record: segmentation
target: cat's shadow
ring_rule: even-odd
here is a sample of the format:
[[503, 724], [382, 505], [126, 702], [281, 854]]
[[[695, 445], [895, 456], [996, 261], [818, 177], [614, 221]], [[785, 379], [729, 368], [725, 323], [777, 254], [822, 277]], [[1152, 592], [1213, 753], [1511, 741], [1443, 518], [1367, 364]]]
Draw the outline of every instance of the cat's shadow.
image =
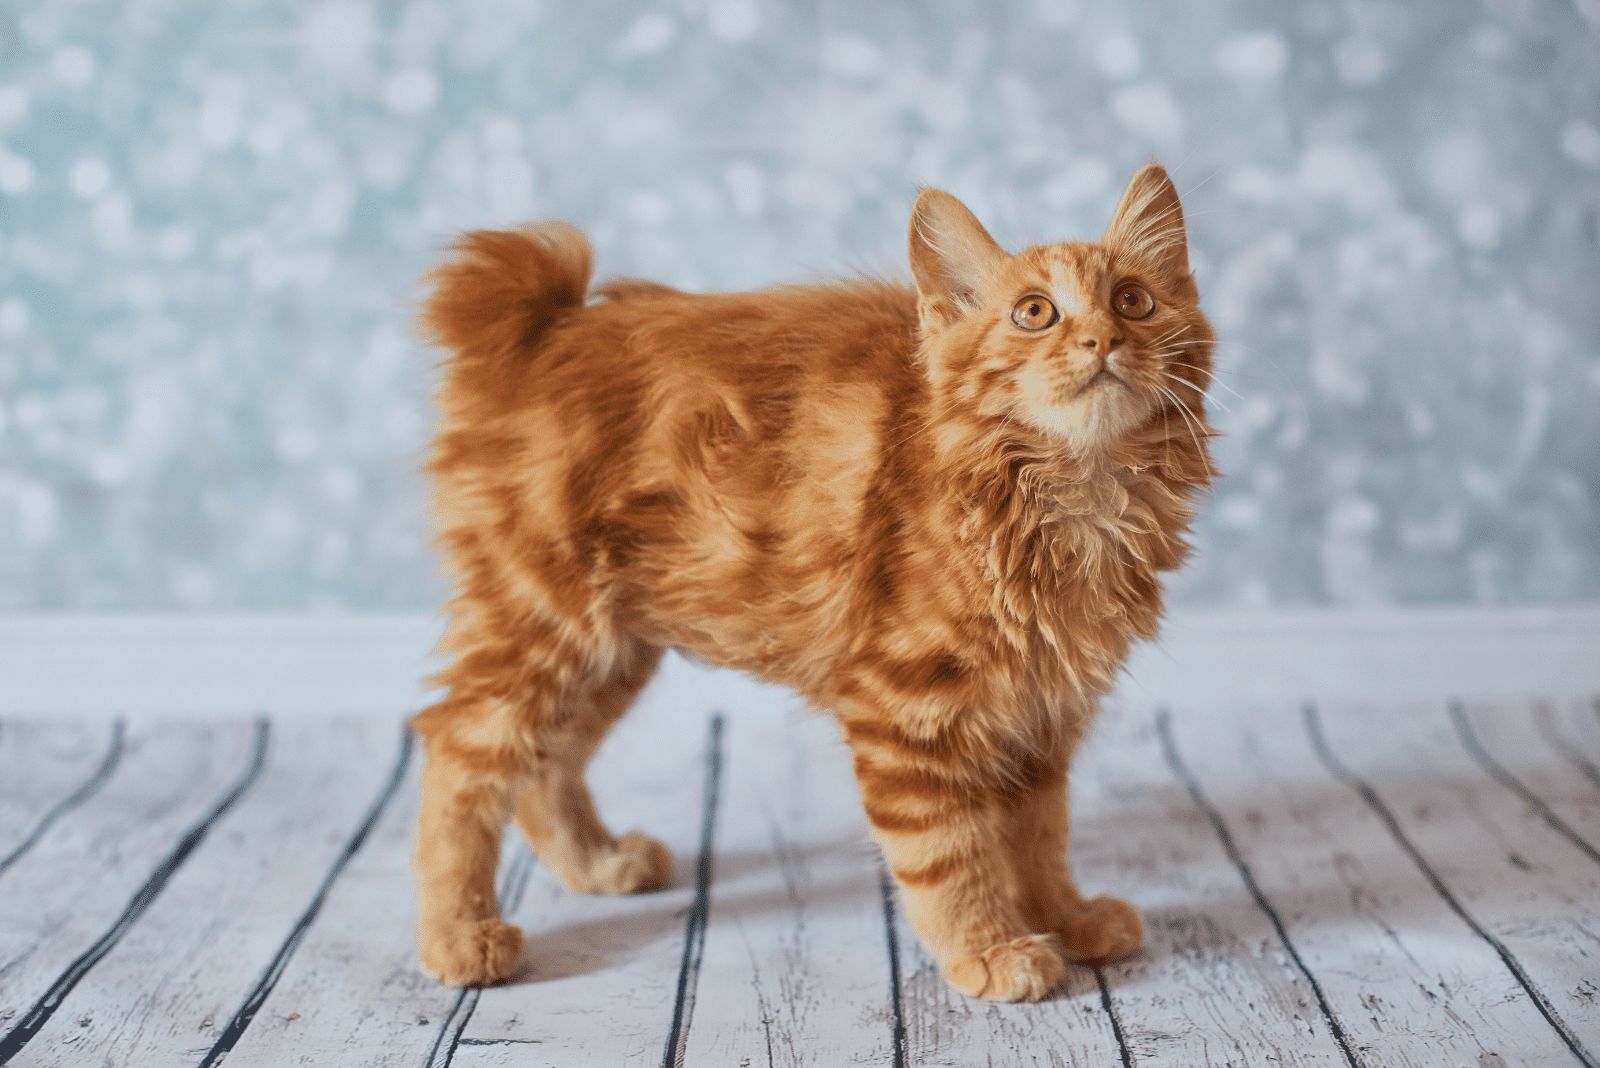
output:
[[[1271, 920], [1180, 782], [1079, 806], [1075, 814], [1074, 863], [1086, 892], [1113, 892], [1141, 906], [1147, 933], [1144, 950], [1106, 972], [1119, 989], [1169, 981], [1172, 970], [1253, 967], [1263, 938], [1275, 938]], [[1429, 937], [1442, 930], [1469, 941], [1475, 938], [1415, 863], [1376, 820], [1365, 820], [1359, 865], [1312, 835], [1292, 817], [1261, 821], [1241, 848], [1263, 896], [1295, 943], [1311, 948], [1364, 937], [1405, 939], [1409, 930]], [[589, 920], [547, 873], [537, 873], [517, 918], [528, 933], [528, 958], [513, 983], [549, 982], [597, 973], [649, 958], [653, 967], [675, 971], [680, 960], [695, 880], [695, 858], [679, 853], [673, 884], [662, 893], [611, 899]], [[712, 934], [720, 927], [781, 933], [837, 910], [882, 909], [873, 851], [863, 835], [788, 844], [783, 850], [729, 849], [714, 852], [709, 898]], [[1534, 883], [1542, 894], [1570, 895], [1578, 917], [1585, 897], [1600, 894], [1600, 870], [1577, 850], [1544, 850], [1544, 856], [1571, 860], [1556, 872], [1470, 819], [1456, 819], [1431, 827], [1423, 854], [1431, 871], [1481, 916], [1513, 914]], [[1286, 799], [1278, 789], [1249, 792], [1247, 784], [1229, 783], [1209, 791], [1212, 804], [1235, 819], [1261, 812], [1348, 809], [1353, 793], [1339, 782], [1307, 782]], [[1393, 813], [1425, 812], [1429, 795], [1484, 789], [1478, 777], [1375, 777], [1371, 784]], [[1175, 818], [1196, 822], [1205, 872], [1202, 879], [1181, 858], [1152, 855], [1128, 844], [1127, 836]], [[903, 972], [929, 969], [921, 947], [901, 945]], [[550, 909], [574, 920], [545, 927], [539, 914]]]
[[[695, 857], [678, 855], [671, 884], [662, 891], [608, 899], [595, 906], [596, 917], [588, 920], [548, 872], [536, 873], [525, 902], [514, 919], [524, 925], [527, 939], [522, 967], [509, 983], [537, 983], [577, 977], [624, 965], [647, 954], [654, 958], [668, 953], [674, 966], [681, 955], [697, 876]], [[758, 849], [720, 849], [713, 854], [710, 902], [718, 924], [764, 923], [785, 912], [796, 918], [822, 914], [862, 898], [865, 887], [859, 857], [874, 855], [865, 834], [858, 838], [841, 838], [785, 845], [782, 862], [773, 851]], [[577, 919], [554, 926], [541, 924], [541, 904]], [[791, 878], [772, 881], [764, 876], [780, 865], [792, 870]], [[846, 861], [846, 874], [828, 873], [829, 862]], [[876, 873], [870, 874], [871, 886], [876, 887]]]

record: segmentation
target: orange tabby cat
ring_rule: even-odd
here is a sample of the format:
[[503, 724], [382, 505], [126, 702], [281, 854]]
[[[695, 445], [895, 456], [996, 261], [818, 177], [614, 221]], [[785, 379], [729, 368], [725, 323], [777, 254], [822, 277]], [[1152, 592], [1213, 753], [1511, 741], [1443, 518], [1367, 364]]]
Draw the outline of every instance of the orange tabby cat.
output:
[[1154, 164], [1134, 177], [1101, 241], [1033, 246], [1009, 255], [956, 198], [931, 188], [918, 195], [909, 226], [913, 287], [866, 280], [703, 296], [634, 280], [590, 290], [591, 249], [579, 231], [559, 223], [467, 235], [436, 273], [422, 321], [449, 354], [439, 398], [443, 418], [429, 459], [442, 544], [456, 587], [444, 647], [455, 658], [439, 677], [448, 695], [414, 719], [427, 751], [415, 862], [422, 966], [449, 985], [489, 983], [514, 971], [522, 935], [498, 916], [494, 885], [500, 834], [513, 816], [539, 857], [572, 889], [613, 894], [662, 887], [671, 857], [655, 839], [606, 829], [582, 780], [586, 762], [669, 647], [789, 685], [836, 716], [849, 743], [866, 812], [917, 930], [956, 989], [990, 999], [1039, 999], [1064, 977], [1065, 961], [1100, 962], [1133, 953], [1142, 941], [1139, 914], [1123, 900], [1081, 895], [1067, 870], [1067, 770], [1074, 748], [1133, 639], [1154, 635], [1161, 605], [1158, 573], [1181, 563], [1193, 496], [1212, 476], [1202, 404], [1213, 334], [1198, 308], [1178, 194]]

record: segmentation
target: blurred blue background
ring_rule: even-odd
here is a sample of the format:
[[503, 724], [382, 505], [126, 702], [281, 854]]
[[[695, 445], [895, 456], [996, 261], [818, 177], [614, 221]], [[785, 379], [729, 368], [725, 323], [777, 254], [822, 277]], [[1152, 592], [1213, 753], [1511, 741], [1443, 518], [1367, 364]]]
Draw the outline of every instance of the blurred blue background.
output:
[[1168, 163], [1186, 195], [1200, 289], [1221, 337], [1220, 482], [1198, 531], [1199, 557], [1176, 582], [1179, 601], [1207, 605], [1562, 602], [1600, 597], [1600, 0], [1534, 2], [1126, 4], [1042, 0], [984, 5], [706, 0], [639, 3], [26, 2], [0, 4], [0, 609], [390, 609], [432, 606], [439, 596], [417, 464], [428, 429], [432, 356], [411, 334], [416, 278], [456, 230], [555, 216], [574, 220], [594, 236], [601, 273], [641, 274], [687, 287], [744, 287], [855, 267], [903, 273], [904, 216], [920, 182], [954, 190], [1009, 244], [1099, 233], [1127, 175], [1153, 155]]

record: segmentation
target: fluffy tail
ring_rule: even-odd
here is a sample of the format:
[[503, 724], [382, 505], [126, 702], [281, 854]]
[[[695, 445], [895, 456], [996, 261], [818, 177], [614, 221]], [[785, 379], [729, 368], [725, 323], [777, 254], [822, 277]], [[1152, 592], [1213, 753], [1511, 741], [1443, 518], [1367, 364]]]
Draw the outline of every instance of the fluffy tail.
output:
[[562, 222], [546, 222], [511, 231], [478, 231], [465, 234], [454, 247], [452, 255], [428, 276], [433, 289], [423, 303], [420, 319], [425, 336], [451, 352], [458, 372], [475, 363], [502, 363], [508, 355], [522, 350], [565, 311], [585, 302], [594, 257], [589, 242], [577, 228]]

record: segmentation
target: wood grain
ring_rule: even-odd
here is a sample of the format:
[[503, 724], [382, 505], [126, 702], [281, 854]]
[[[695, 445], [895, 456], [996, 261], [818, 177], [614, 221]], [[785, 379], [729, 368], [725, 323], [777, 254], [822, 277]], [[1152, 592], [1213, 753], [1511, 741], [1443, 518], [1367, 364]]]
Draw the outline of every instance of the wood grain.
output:
[[1298, 967], [1208, 817], [1164, 756], [1154, 717], [1145, 712], [1109, 711], [1077, 760], [1075, 865], [1085, 892], [1112, 891], [1131, 898], [1144, 912], [1147, 944], [1139, 957], [1105, 969], [1111, 996], [1135, 1064], [1189, 1066], [1223, 1064], [1347, 1065], [1348, 1061], [1319, 1006], [1316, 993]]
[[1405, 709], [1403, 713], [1359, 706], [1321, 710], [1315, 719], [1330, 765], [1339, 768], [1432, 883], [1440, 898], [1494, 948], [1513, 977], [1578, 1063], [1594, 1065], [1596, 975], [1595, 933], [1600, 930], [1600, 870], [1530, 806], [1492, 780], [1472, 758], [1442, 704]]
[[333, 725], [298, 723], [280, 724], [262, 778], [173, 879], [142, 920], [83, 982], [82, 996], [107, 1006], [108, 1010], [59, 1015], [35, 1039], [58, 1054], [41, 1058], [40, 1065], [185, 1063], [205, 1056], [256, 984], [332, 865], [393, 765], [397, 728], [347, 722]]
[[1600, 792], [1600, 699], [1586, 699], [1580, 702], [1562, 702], [1540, 701], [1535, 703], [1533, 715], [1535, 728], [1546, 742], [1558, 753], [1587, 781], [1594, 791]]
[[365, 848], [355, 855], [330, 890], [319, 914], [254, 1019], [225, 1060], [227, 1068], [285, 1068], [289, 1066], [421, 1066], [457, 994], [420, 972], [415, 960], [413, 895], [409, 864], [417, 795], [417, 762], [412, 761], [396, 798], [382, 813]]
[[1465, 748], [1484, 772], [1532, 809], [1557, 833], [1593, 862], [1600, 865], [1600, 784], [1588, 778], [1591, 771], [1600, 779], [1600, 771], [1572, 745], [1568, 754], [1552, 748], [1539, 726], [1540, 713], [1549, 711], [1548, 704], [1456, 702], [1450, 708], [1451, 721]]
[[121, 771], [96, 796], [56, 827], [9, 872], [0, 907], [0, 1062], [24, 1050], [58, 1010], [78, 1011], [74, 990], [138, 923], [166, 885], [254, 781], [265, 755], [266, 724], [218, 723], [203, 728], [159, 726], [132, 732]]
[[717, 878], [700, 978], [702, 988], [718, 994], [699, 998], [684, 1057], [685, 1064], [757, 1064], [783, 1066], [891, 1065], [894, 1053], [894, 1002], [877, 851], [870, 841], [847, 754], [831, 721], [814, 715], [787, 716], [765, 709], [744, 714], [731, 726], [726, 753], [725, 801], [717, 838]]
[[55, 823], [93, 796], [116, 769], [124, 747], [125, 725], [120, 718], [109, 725], [78, 722], [0, 722], [0, 877], [43, 837]]
[[1208, 723], [1173, 717], [1175, 741], [1230, 828], [1238, 850], [1262, 888], [1276, 904], [1300, 956], [1319, 981], [1362, 1063], [1403, 1066], [1473, 1063], [1483, 1055], [1511, 1064], [1524, 1057], [1562, 1058], [1566, 1051], [1493, 950], [1441, 904], [1429, 882], [1385, 831], [1375, 814], [1320, 762], [1298, 715], [1263, 710], [1243, 718], [1238, 729], [1219, 733]]
[[1073, 866], [1084, 891], [1130, 897], [1147, 918], [1147, 946], [1136, 959], [1100, 971], [1076, 968], [1058, 996], [1037, 1005], [994, 1005], [953, 994], [907, 927], [868, 843], [847, 760], [827, 719], [792, 715], [767, 691], [746, 690], [712, 746], [709, 704], [657, 687], [604, 747], [591, 778], [613, 829], [644, 828], [673, 847], [678, 872], [664, 893], [612, 898], [568, 893], [508, 834], [500, 876], [504, 907], [529, 933], [526, 967], [510, 984], [482, 990], [446, 990], [415, 965], [410, 857], [418, 762], [403, 763], [393, 722], [276, 721], [265, 744], [252, 723], [132, 723], [118, 752], [109, 725], [0, 725], [0, 845], [33, 840], [0, 875], [0, 1043], [56, 990], [63, 996], [0, 1060], [18, 1066], [169, 1064], [251, 1066], [727, 1065], [1060, 1066], [1591, 1064], [1600, 1039], [1600, 867], [1582, 845], [1598, 841], [1600, 718], [1592, 702], [1428, 704], [1239, 709], [1225, 716], [1171, 710], [1166, 745], [1151, 708], [1109, 709], [1075, 762]]

